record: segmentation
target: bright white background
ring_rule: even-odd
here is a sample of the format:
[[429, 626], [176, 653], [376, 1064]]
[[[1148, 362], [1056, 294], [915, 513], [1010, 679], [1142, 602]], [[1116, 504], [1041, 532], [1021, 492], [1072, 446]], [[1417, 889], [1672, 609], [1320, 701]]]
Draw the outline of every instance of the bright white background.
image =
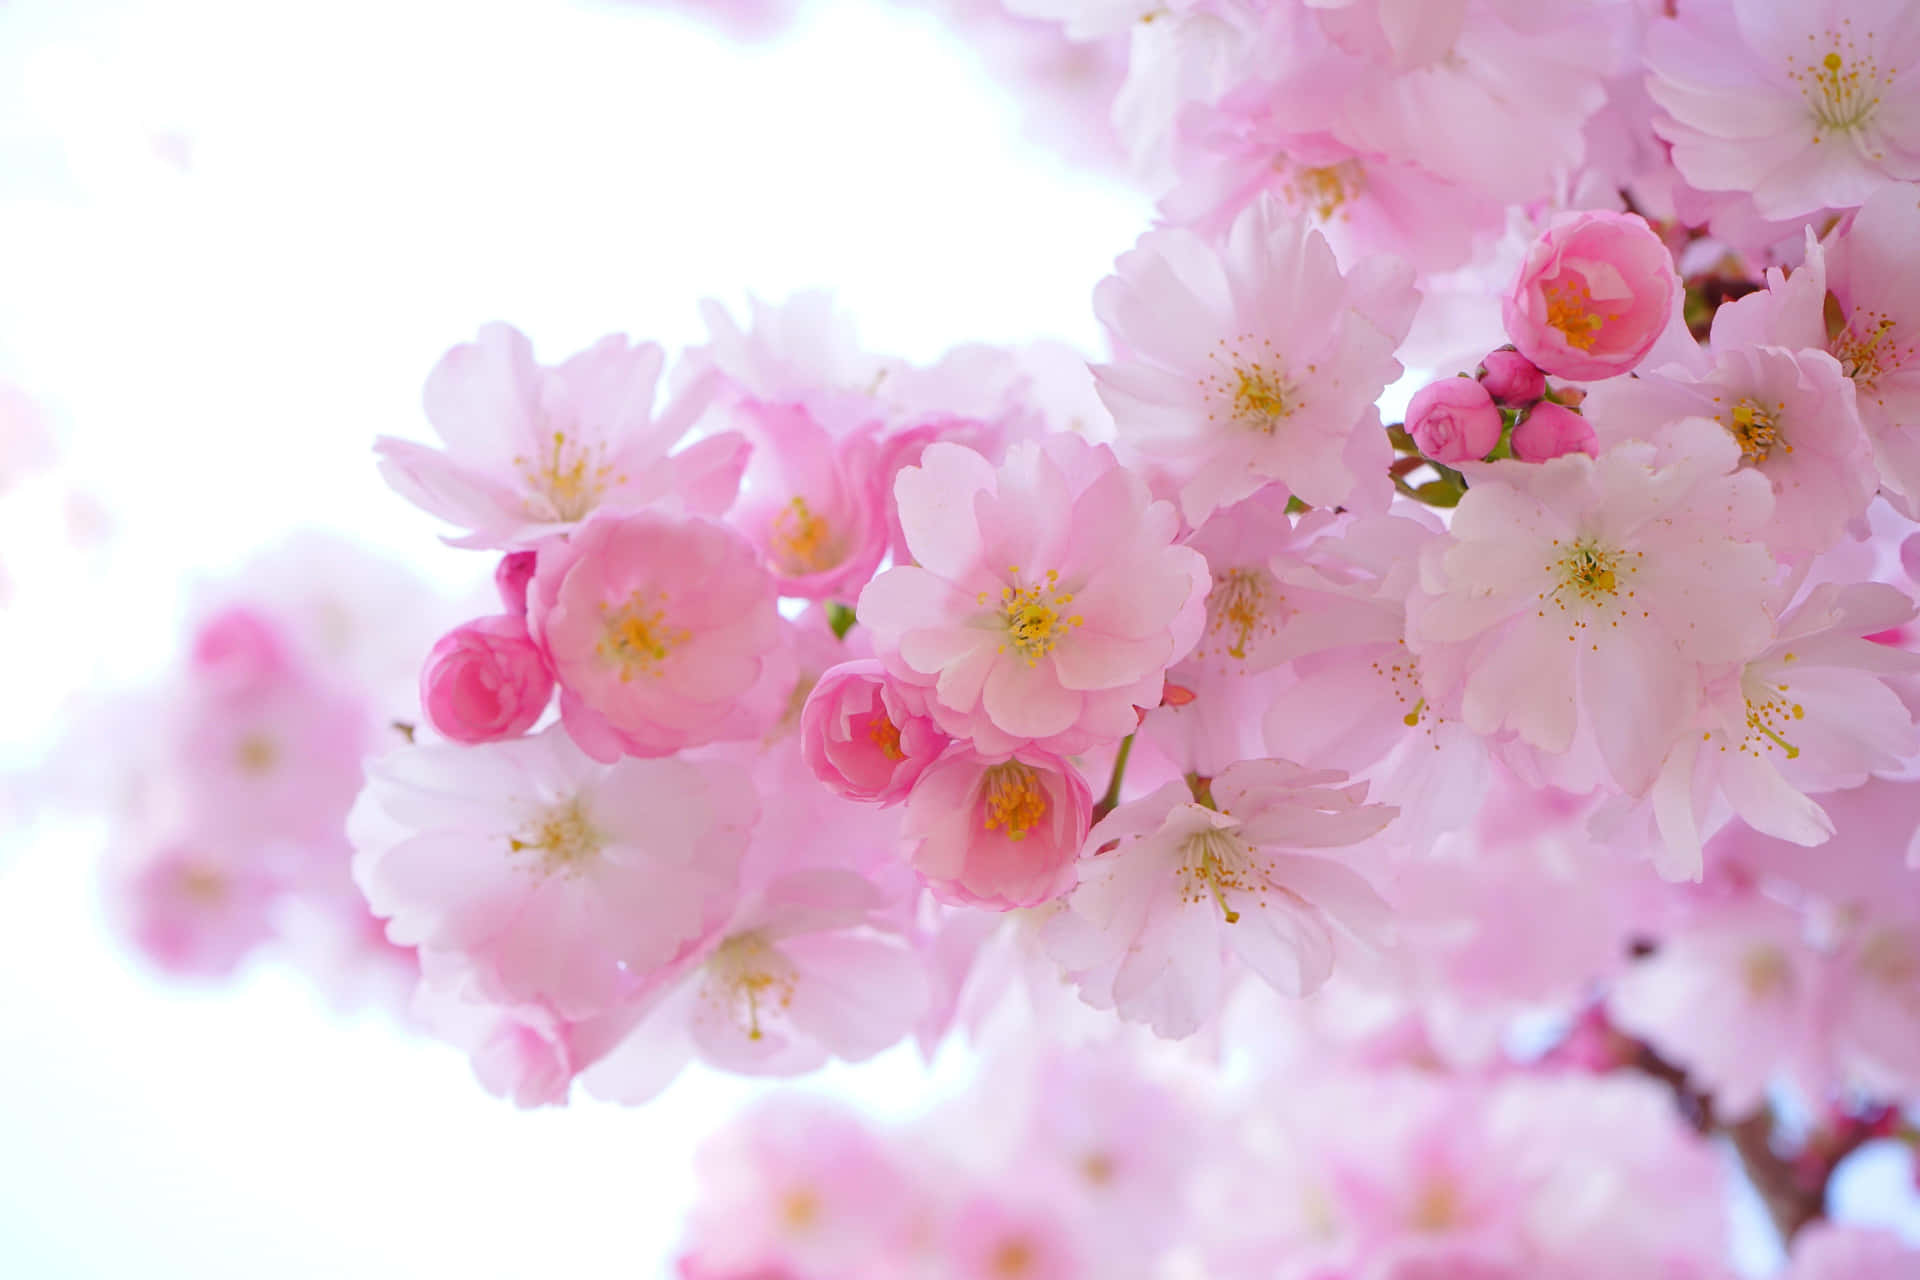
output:
[[[961, 340], [1098, 339], [1086, 300], [1093, 283], [1146, 221], [1142, 200], [1089, 182], [1021, 141], [1015, 111], [935, 24], [874, 0], [815, 0], [789, 42], [752, 50], [636, 6], [543, 0], [371, 0], [112, 3], [0, 0], [0, 371], [56, 411], [63, 472], [0, 500], [0, 556], [16, 585], [0, 616], [0, 764], [28, 764], [63, 723], [74, 690], [138, 679], [169, 659], [188, 580], [235, 566], [297, 524], [327, 524], [459, 581], [492, 567], [438, 546], [433, 523], [383, 491], [370, 460], [376, 433], [421, 434], [418, 385], [438, 353], [492, 318], [513, 321], [553, 360], [612, 330], [679, 344], [699, 339], [696, 300], [833, 285], [874, 347], [922, 360]], [[661, 1273], [690, 1189], [690, 1149], [753, 1091], [740, 1081], [692, 1074], [651, 1107], [523, 1114], [482, 1094], [457, 1053], [408, 1039], [375, 1015], [343, 1020], [287, 971], [255, 971], [235, 989], [191, 992], [149, 978], [106, 932], [95, 882], [99, 832], [72, 824], [10, 831], [0, 796], [0, 1278], [649, 1277]], [[917, 1061], [902, 1053], [824, 1084], [906, 1112], [925, 1092]], [[108, 509], [116, 536], [91, 553], [66, 547], [63, 502], [76, 487]]]

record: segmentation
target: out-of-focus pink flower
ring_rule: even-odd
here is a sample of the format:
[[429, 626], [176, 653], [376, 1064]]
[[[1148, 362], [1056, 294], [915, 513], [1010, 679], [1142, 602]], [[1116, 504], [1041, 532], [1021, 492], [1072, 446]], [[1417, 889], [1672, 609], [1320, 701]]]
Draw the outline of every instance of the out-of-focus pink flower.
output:
[[809, 694], [801, 715], [801, 750], [810, 769], [821, 782], [845, 798], [891, 805], [905, 799], [910, 788], [951, 741], [926, 714], [924, 692], [891, 679], [877, 660], [843, 662], [822, 675]]
[[879, 448], [870, 432], [853, 432], [836, 440], [803, 406], [748, 402], [732, 409], [726, 418], [754, 443], [742, 495], [729, 520], [760, 550], [782, 596], [815, 599], [851, 599], [869, 578], [887, 550], [888, 532], [876, 471]]
[[235, 606], [222, 610], [202, 623], [190, 642], [190, 660], [196, 681], [224, 696], [243, 696], [263, 690], [276, 680], [291, 673], [292, 659], [288, 642], [279, 625], [254, 608]]
[[1451, 377], [1435, 381], [1412, 396], [1405, 417], [1405, 427], [1426, 457], [1444, 464], [1480, 460], [1498, 444], [1503, 431], [1503, 418], [1487, 389], [1471, 378]]
[[1173, 544], [1179, 518], [1169, 503], [1154, 501], [1141, 478], [1118, 465], [1109, 449], [1057, 434], [1041, 444], [1017, 444], [997, 470], [971, 449], [944, 443], [929, 446], [920, 465], [903, 470], [895, 482], [901, 517], [917, 565], [895, 565], [872, 580], [860, 597], [859, 614], [890, 674], [928, 689], [930, 711], [945, 730], [995, 755], [1029, 742], [1062, 754], [1117, 740], [1137, 727], [1137, 710], [1160, 702], [1166, 668], [1192, 648], [1204, 624], [1207, 570], [1200, 554]]
[[1673, 163], [1687, 182], [1704, 190], [1750, 192], [1760, 215], [1772, 219], [1800, 218], [1828, 207], [1857, 207], [1888, 181], [1920, 178], [1920, 84], [1909, 72], [1920, 60], [1920, 24], [1902, 0], [1813, 0], [1792, 4], [1718, 3], [1686, 3], [1651, 27], [1647, 43], [1648, 90], [1665, 113], [1653, 126], [1671, 145]]
[[1669, 250], [1639, 215], [1589, 210], [1559, 214], [1530, 248], [1514, 282], [1503, 299], [1502, 312], [1508, 335], [1519, 352], [1551, 376], [1580, 380], [1603, 379], [1630, 371], [1647, 355], [1671, 319], [1681, 284]]
[[161, 969], [176, 976], [207, 979], [226, 977], [273, 935], [272, 914], [283, 887], [258, 849], [248, 848], [235, 852], [173, 841], [111, 871], [108, 888], [114, 909], [142, 954]]
[[632, 511], [654, 506], [718, 516], [736, 495], [748, 446], [738, 435], [712, 436], [671, 453], [712, 394], [713, 380], [698, 378], [656, 417], [653, 401], [665, 354], [653, 343], [630, 346], [624, 336], [610, 336], [556, 368], [537, 365], [528, 339], [507, 325], [493, 324], [481, 329], [477, 342], [453, 348], [430, 373], [425, 390], [426, 415], [446, 450], [383, 436], [377, 444], [382, 474], [398, 492], [428, 512], [468, 532], [452, 542], [467, 547], [522, 548], [549, 534], [567, 532], [595, 511]]
[[504, 608], [509, 614], [523, 616], [527, 611], [527, 594], [530, 582], [537, 565], [537, 554], [532, 551], [515, 551], [503, 556], [495, 569], [495, 585]]
[[1513, 407], [1524, 408], [1541, 399], [1546, 391], [1546, 377], [1535, 364], [1517, 351], [1503, 348], [1488, 353], [1481, 365], [1480, 383], [1497, 402]]
[[522, 1108], [563, 1105], [568, 1101], [574, 1076], [579, 1068], [571, 1042], [574, 1025], [543, 1003], [507, 1007], [465, 1001], [458, 992], [425, 983], [417, 990], [411, 1011], [423, 1029], [468, 1051], [476, 1077], [487, 1091]]
[[754, 549], [732, 529], [705, 519], [637, 513], [597, 515], [568, 538], [545, 546], [529, 594], [529, 627], [560, 685], [562, 721], [585, 751], [604, 762], [625, 754], [659, 756], [705, 742], [753, 735], [760, 730], [741, 698], [754, 687], [780, 638], [773, 586]]
[[1343, 275], [1323, 235], [1265, 196], [1240, 215], [1218, 247], [1180, 228], [1148, 232], [1095, 290], [1095, 309], [1124, 356], [1095, 370], [1101, 395], [1113, 413], [1122, 448], [1164, 467], [1178, 479], [1180, 507], [1190, 525], [1274, 482], [1313, 506], [1350, 505], [1358, 495], [1383, 504], [1388, 445], [1373, 402], [1402, 369], [1393, 352], [1409, 328], [1418, 296], [1406, 266], [1384, 259], [1365, 259]]
[[419, 745], [368, 761], [368, 784], [348, 821], [355, 848], [355, 878], [395, 942], [418, 946], [429, 981], [471, 985], [480, 999], [509, 1006], [544, 1002], [560, 1015], [574, 1019], [605, 1011], [706, 929], [729, 905], [736, 869], [757, 809], [745, 775], [716, 762], [626, 759], [610, 767], [593, 762], [556, 725], [538, 735], [477, 746]]
[[1542, 400], [1532, 405], [1516, 425], [1510, 439], [1510, 447], [1515, 458], [1525, 462], [1542, 462], [1575, 453], [1597, 458], [1599, 450], [1595, 432], [1590, 422], [1582, 414], [1550, 401]]
[[1073, 1280], [1086, 1275], [1069, 1225], [1052, 1205], [982, 1193], [965, 1201], [951, 1218], [940, 1252], [944, 1263], [941, 1274], [951, 1280], [997, 1280], [1014, 1275], [1024, 1280]]
[[1213, 807], [1193, 801], [1185, 783], [1174, 782], [1120, 807], [1094, 827], [1086, 842], [1095, 852], [1080, 863], [1080, 883], [1046, 928], [1047, 949], [1079, 988], [1083, 999], [1173, 1039], [1191, 1034], [1216, 1012], [1226, 988], [1228, 951], [1277, 991], [1298, 997], [1316, 990], [1332, 972], [1339, 933], [1377, 943], [1388, 932], [1389, 910], [1363, 876], [1320, 851], [1357, 843], [1380, 832], [1396, 815], [1391, 807], [1365, 804], [1365, 785], [1343, 786], [1345, 775], [1270, 759], [1240, 761], [1210, 782]]
[[1913, 1247], [1892, 1232], [1815, 1220], [1793, 1237], [1791, 1263], [1783, 1274], [1783, 1280], [1903, 1280], [1920, 1272], [1920, 1248]]
[[420, 681], [421, 706], [434, 729], [455, 742], [478, 743], [523, 735], [535, 725], [552, 699], [554, 681], [521, 616], [499, 615], [472, 620], [448, 633], [435, 644], [423, 665]]
[[1000, 909], [1031, 906], [1051, 899], [1072, 888], [1078, 859], [1091, 822], [1092, 794], [1075, 767], [1050, 754], [1026, 749], [1007, 757], [984, 756], [966, 744], [957, 744], [922, 774], [908, 799], [901, 830], [912, 864], [938, 896], [951, 901]]

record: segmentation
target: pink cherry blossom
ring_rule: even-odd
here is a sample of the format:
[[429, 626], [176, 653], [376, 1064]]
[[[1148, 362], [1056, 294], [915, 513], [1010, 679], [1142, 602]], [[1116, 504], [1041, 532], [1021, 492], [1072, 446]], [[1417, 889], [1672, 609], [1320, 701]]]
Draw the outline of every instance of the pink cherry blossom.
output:
[[554, 682], [521, 616], [500, 615], [472, 620], [444, 636], [429, 653], [421, 674], [421, 704], [434, 728], [453, 741], [476, 743], [520, 736], [535, 726], [551, 700]]
[[755, 445], [745, 476], [745, 490], [730, 520], [761, 551], [781, 595], [814, 599], [852, 598], [878, 565], [887, 548], [887, 532], [877, 470], [879, 448], [870, 433], [853, 433], [836, 441], [804, 408], [747, 402], [726, 416]]
[[1070, 1230], [1050, 1205], [983, 1193], [968, 1200], [954, 1213], [940, 1251], [945, 1261], [939, 1274], [947, 1280], [994, 1280], [1011, 1275], [1034, 1280], [1075, 1280], [1085, 1274]]
[[759, 680], [780, 635], [772, 582], [752, 548], [733, 530], [705, 519], [636, 513], [599, 515], [585, 522], [567, 541], [544, 544], [529, 594], [528, 624], [561, 688], [561, 715], [567, 729], [595, 759], [611, 760], [620, 754], [665, 755], [687, 746], [759, 732], [741, 699]]
[[1594, 428], [1582, 414], [1550, 401], [1542, 400], [1529, 407], [1513, 429], [1509, 444], [1514, 457], [1525, 462], [1542, 462], [1575, 453], [1596, 457], [1600, 453]]
[[1057, 897], [1073, 886], [1076, 865], [1091, 822], [1093, 798], [1088, 784], [1069, 763], [1047, 753], [1024, 748], [1008, 757], [984, 756], [965, 744], [955, 744], [920, 776], [907, 800], [901, 831], [911, 864], [937, 895], [945, 900], [1000, 909], [1031, 906]]
[[1791, 5], [1715, 0], [1688, 4], [1651, 28], [1647, 46], [1648, 90], [1665, 113], [1654, 127], [1672, 146], [1673, 162], [1689, 184], [1708, 190], [1750, 192], [1760, 215], [1775, 219], [1799, 218], [1827, 207], [1857, 207], [1888, 181], [1920, 178], [1920, 83], [1911, 72], [1920, 56], [1920, 22], [1901, 0], [1817, 0]]
[[729, 903], [736, 867], [756, 811], [745, 777], [722, 765], [675, 759], [598, 764], [580, 752], [563, 730], [554, 727], [532, 737], [479, 745], [419, 745], [368, 762], [369, 783], [351, 817], [356, 879], [395, 942], [418, 946], [430, 980], [471, 987], [477, 998], [507, 1006], [544, 1002], [563, 1017], [576, 1018], [605, 1011], [696, 937]]
[[173, 843], [137, 855], [112, 868], [109, 884], [110, 905], [128, 937], [150, 963], [175, 976], [208, 979], [228, 977], [273, 935], [273, 913], [284, 887], [255, 850], [237, 851]]
[[1409, 604], [1408, 645], [1421, 660], [1423, 687], [1444, 714], [1457, 715], [1477, 734], [1511, 733], [1529, 747], [1556, 757], [1589, 740], [1615, 783], [1629, 794], [1645, 793], [1703, 691], [1702, 665], [1755, 657], [1772, 636], [1767, 591], [1775, 566], [1763, 547], [1747, 542], [1769, 514], [1772, 499], [1762, 476], [1734, 469], [1738, 449], [1726, 431], [1702, 423], [1673, 461], [1661, 466], [1651, 446], [1625, 443], [1593, 460], [1577, 453], [1540, 464], [1496, 463], [1484, 468], [1454, 513], [1447, 538], [1422, 552], [1420, 588]]
[[1402, 370], [1392, 353], [1407, 331], [1418, 296], [1405, 266], [1370, 258], [1342, 274], [1324, 237], [1304, 220], [1287, 218], [1271, 198], [1262, 198], [1237, 218], [1218, 248], [1181, 229], [1149, 232], [1095, 291], [1095, 309], [1125, 356], [1094, 369], [1124, 450], [1165, 467], [1178, 478], [1181, 510], [1191, 524], [1272, 482], [1314, 506], [1337, 506], [1374, 495], [1389, 454], [1373, 401]]
[[1396, 816], [1393, 808], [1365, 804], [1365, 785], [1341, 786], [1345, 776], [1271, 759], [1238, 762], [1211, 782], [1212, 805], [1196, 802], [1182, 783], [1168, 783], [1143, 799], [1124, 804], [1092, 829], [1078, 885], [1047, 929], [1047, 946], [1088, 1002], [1173, 1039], [1191, 1034], [1216, 1011], [1226, 988], [1228, 952], [1281, 993], [1298, 996], [1317, 990], [1331, 972], [1341, 934], [1379, 942], [1387, 929], [1387, 908], [1363, 876], [1320, 851], [1356, 843], [1378, 833]]
[[1041, 445], [1019, 444], [997, 470], [974, 451], [946, 443], [929, 446], [920, 465], [903, 470], [895, 484], [908, 543], [918, 563], [885, 569], [861, 594], [858, 612], [890, 674], [929, 690], [929, 710], [945, 730], [997, 755], [1028, 742], [1061, 754], [1116, 740], [1137, 726], [1136, 709], [1160, 702], [1165, 668], [1192, 648], [1204, 623], [1207, 572], [1200, 554], [1172, 544], [1178, 519], [1170, 504], [1153, 501], [1142, 479], [1117, 465], [1110, 451], [1061, 434]]
[[1405, 428], [1426, 457], [1445, 463], [1482, 460], [1499, 443], [1504, 429], [1503, 419], [1489, 392], [1478, 382], [1464, 377], [1439, 379], [1415, 393], [1406, 411]]
[[509, 548], [527, 546], [545, 535], [569, 530], [596, 510], [631, 511], [656, 506], [714, 516], [726, 510], [737, 491], [747, 445], [737, 436], [711, 436], [672, 453], [711, 394], [711, 380], [699, 380], [656, 417], [653, 402], [665, 355], [656, 344], [629, 345], [625, 337], [610, 336], [556, 368], [536, 364], [528, 339], [507, 325], [484, 326], [476, 342], [451, 349], [431, 373], [425, 389], [426, 415], [446, 450], [388, 437], [379, 440], [382, 473], [391, 486], [422, 509], [466, 531], [454, 545]]
[[[1827, 347], [1855, 386], [1858, 410], [1874, 442], [1883, 482], [1901, 496], [1910, 515], [1920, 509], [1920, 294], [1910, 269], [1912, 247], [1920, 233], [1920, 185], [1905, 183], [1885, 185], [1868, 198], [1847, 226], [1828, 241], [1824, 253], [1810, 254], [1808, 264], [1782, 286], [1800, 345]], [[1821, 272], [1840, 314], [1839, 331], [1827, 336]]]
[[919, 777], [951, 741], [927, 716], [923, 691], [890, 679], [879, 662], [869, 659], [842, 663], [823, 674], [809, 693], [800, 719], [801, 749], [809, 767], [819, 780], [844, 798], [894, 804], [904, 800]]
[[1559, 215], [1533, 243], [1502, 303], [1503, 322], [1516, 349], [1549, 375], [1580, 380], [1603, 379], [1630, 371], [1646, 356], [1668, 323], [1681, 287], [1669, 250], [1638, 215], [1585, 211]]

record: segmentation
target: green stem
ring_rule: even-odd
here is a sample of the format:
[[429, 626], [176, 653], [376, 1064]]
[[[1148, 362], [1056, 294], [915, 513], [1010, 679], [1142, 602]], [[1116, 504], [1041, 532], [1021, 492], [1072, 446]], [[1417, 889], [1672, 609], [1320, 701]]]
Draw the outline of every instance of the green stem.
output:
[[1123, 780], [1135, 735], [1129, 734], [1121, 741], [1115, 757], [1108, 786], [1104, 795], [1095, 807], [1093, 816], [1096, 822], [1103, 818], [1118, 806]]

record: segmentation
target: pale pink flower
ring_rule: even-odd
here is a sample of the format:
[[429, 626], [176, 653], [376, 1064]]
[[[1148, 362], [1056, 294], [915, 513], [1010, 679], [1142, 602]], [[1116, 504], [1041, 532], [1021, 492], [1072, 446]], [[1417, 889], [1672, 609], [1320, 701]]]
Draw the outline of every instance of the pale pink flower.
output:
[[872, 355], [862, 347], [851, 315], [827, 291], [801, 291], [775, 304], [750, 296], [748, 322], [743, 328], [721, 303], [708, 298], [700, 306], [710, 336], [707, 345], [689, 350], [679, 374], [691, 391], [699, 390], [700, 378], [715, 370], [742, 399], [764, 405], [800, 407], [837, 437], [877, 416], [874, 392], [900, 372], [899, 363]]
[[1060, 754], [1119, 739], [1137, 727], [1137, 708], [1159, 704], [1165, 669], [1191, 649], [1204, 622], [1207, 571], [1200, 554], [1173, 544], [1179, 517], [1168, 503], [1153, 501], [1142, 479], [1117, 465], [1109, 449], [1057, 434], [1041, 444], [1018, 444], [997, 470], [972, 450], [945, 443], [929, 446], [920, 465], [903, 470], [894, 484], [908, 543], [918, 563], [886, 569], [861, 594], [858, 613], [890, 673], [928, 689], [931, 714], [951, 735], [970, 739], [980, 751], [1000, 755], [1028, 741]]
[[1525, 408], [1540, 400], [1546, 392], [1546, 377], [1535, 364], [1515, 350], [1503, 348], [1488, 353], [1481, 363], [1480, 383], [1499, 403], [1518, 408]]
[[1758, 3], [1748, 0], [1701, 0], [1652, 25], [1647, 44], [1648, 89], [1665, 113], [1654, 127], [1672, 146], [1673, 162], [1687, 182], [1704, 190], [1750, 192], [1760, 215], [1774, 219], [1800, 218], [1826, 207], [1857, 207], [1889, 180], [1920, 178], [1920, 20], [1903, 0], [1814, 0], [1796, 4]]
[[1499, 442], [1504, 430], [1503, 418], [1487, 389], [1473, 379], [1452, 376], [1431, 383], [1414, 394], [1405, 413], [1405, 428], [1425, 456], [1443, 464], [1482, 460]]
[[737, 865], [757, 810], [745, 776], [724, 765], [683, 760], [624, 760], [609, 767], [590, 760], [557, 725], [535, 736], [476, 746], [419, 745], [369, 760], [369, 783], [350, 819], [356, 879], [395, 942], [418, 946], [430, 979], [471, 989], [479, 999], [504, 1006], [544, 1002], [560, 1015], [574, 1019], [606, 1010], [698, 936], [729, 906]]
[[266, 691], [282, 679], [292, 678], [295, 664], [292, 644], [279, 623], [255, 608], [236, 604], [220, 610], [200, 623], [191, 637], [188, 650], [190, 670], [196, 683], [223, 696], [242, 696]]
[[1807, 556], [1822, 551], [1839, 539], [1847, 525], [1862, 516], [1878, 485], [1873, 455], [1855, 408], [1855, 389], [1836, 360], [1821, 350], [1718, 346], [1711, 365], [1694, 372], [1676, 365], [1595, 386], [1582, 409], [1607, 443], [1626, 437], [1657, 440], [1660, 428], [1681, 418], [1705, 418], [1720, 423], [1740, 448], [1740, 465], [1765, 475], [1774, 493], [1774, 514], [1760, 532], [1761, 540], [1783, 557]]
[[521, 616], [497, 615], [473, 620], [448, 633], [431, 649], [421, 671], [421, 705], [431, 725], [452, 741], [476, 743], [523, 735], [535, 725], [550, 703], [555, 683]]
[[439, 1039], [453, 1044], [468, 1052], [476, 1078], [489, 1093], [508, 1100], [522, 1108], [563, 1105], [568, 1101], [574, 1076], [579, 1068], [571, 1041], [574, 1024], [561, 1017], [543, 1002], [510, 1007], [468, 1002], [454, 992], [424, 983], [416, 993], [411, 1012], [421, 1027]]
[[1800, 914], [1762, 899], [1744, 896], [1726, 903], [1703, 906], [1691, 922], [1664, 935], [1656, 952], [1632, 966], [1616, 980], [1606, 1002], [1610, 1017], [1623, 1030], [1648, 1041], [1667, 1059], [1686, 1070], [1691, 1082], [1712, 1095], [1720, 1115], [1739, 1117], [1760, 1106], [1776, 1073], [1789, 1072], [1818, 1095], [1829, 1074], [1823, 1051], [1826, 1041], [1818, 1026], [1818, 957], [1806, 943]]
[[781, 596], [814, 599], [851, 599], [872, 575], [888, 547], [888, 533], [878, 471], [879, 447], [870, 432], [855, 432], [836, 440], [804, 407], [750, 401], [732, 408], [725, 418], [754, 443], [741, 497], [728, 520], [760, 550]]
[[1405, 265], [1368, 258], [1343, 276], [1324, 237], [1305, 220], [1289, 218], [1265, 196], [1238, 217], [1219, 248], [1180, 228], [1149, 232], [1095, 290], [1095, 309], [1124, 356], [1094, 370], [1123, 447], [1165, 468], [1178, 479], [1181, 510], [1191, 524], [1273, 482], [1311, 505], [1332, 507], [1363, 498], [1382, 502], [1389, 448], [1373, 402], [1402, 369], [1393, 352], [1408, 330], [1418, 295]]
[[907, 800], [901, 832], [911, 864], [937, 896], [949, 901], [998, 909], [1032, 906], [1057, 897], [1072, 887], [1079, 855], [1091, 823], [1093, 798], [1089, 786], [1072, 764], [1048, 753], [1025, 749], [1008, 756], [985, 756], [965, 744], [956, 744], [920, 776]]
[[1599, 448], [1595, 430], [1584, 415], [1550, 401], [1541, 400], [1528, 408], [1514, 427], [1510, 440], [1510, 447], [1514, 457], [1522, 462], [1542, 462], [1575, 453], [1598, 457]]
[[1533, 243], [1502, 303], [1503, 322], [1517, 351], [1550, 375], [1584, 381], [1611, 377], [1630, 371], [1646, 356], [1669, 323], [1681, 286], [1669, 249], [1638, 215], [1589, 210], [1559, 214]]
[[1393, 808], [1365, 804], [1365, 785], [1342, 786], [1345, 774], [1308, 770], [1281, 760], [1242, 760], [1211, 781], [1211, 805], [1198, 803], [1178, 781], [1116, 809], [1090, 833], [1077, 887], [1045, 929], [1047, 948], [1088, 1002], [1172, 1039], [1190, 1035], [1214, 1015], [1226, 990], [1228, 953], [1284, 995], [1302, 996], [1318, 988], [1333, 970], [1338, 936], [1380, 942], [1388, 929], [1388, 910], [1363, 875], [1320, 852], [1373, 837], [1395, 817]]
[[1793, 1237], [1791, 1262], [1782, 1280], [1900, 1280], [1920, 1272], [1920, 1248], [1913, 1247], [1892, 1232], [1815, 1220]]
[[1702, 694], [1702, 664], [1741, 661], [1756, 655], [1772, 636], [1767, 592], [1776, 566], [1763, 547], [1747, 542], [1771, 511], [1771, 496], [1762, 476], [1734, 470], [1738, 448], [1724, 430], [1703, 423], [1674, 460], [1661, 466], [1651, 445], [1623, 444], [1593, 460], [1579, 453], [1538, 464], [1499, 462], [1481, 468], [1453, 516], [1447, 537], [1422, 552], [1420, 588], [1409, 602], [1408, 646], [1420, 658], [1426, 695], [1478, 734], [1511, 733], [1529, 747], [1556, 757], [1589, 740], [1616, 784], [1630, 795], [1645, 793]]
[[642, 513], [599, 515], [587, 521], [567, 540], [545, 543], [529, 594], [528, 624], [561, 688], [561, 719], [586, 752], [603, 762], [621, 754], [664, 755], [698, 743], [749, 736], [759, 731], [741, 700], [755, 686], [780, 638], [773, 585], [758, 556], [737, 532], [709, 520]]
[[1896, 589], [1880, 583], [1821, 584], [1781, 617], [1773, 644], [1741, 666], [1710, 683], [1694, 727], [1677, 739], [1649, 798], [1668, 853], [1657, 859], [1670, 875], [1694, 878], [1702, 867], [1702, 819], [1716, 820], [1715, 799], [1757, 831], [1804, 846], [1825, 843], [1834, 830], [1833, 822], [1810, 794], [1859, 786], [1872, 774], [1899, 771], [1920, 749], [1911, 711], [1887, 681], [1920, 672], [1920, 656], [1863, 638], [1903, 625], [1914, 617], [1914, 603]]
[[506, 548], [529, 545], [548, 534], [568, 531], [596, 510], [629, 511], [655, 506], [715, 516], [725, 511], [736, 495], [747, 446], [737, 435], [708, 437], [672, 454], [711, 392], [711, 380], [698, 380], [656, 416], [653, 402], [665, 355], [655, 343], [632, 346], [621, 336], [610, 336], [556, 368], [536, 364], [527, 338], [506, 325], [483, 326], [476, 342], [452, 348], [430, 374], [424, 391], [427, 417], [446, 450], [383, 436], [377, 445], [383, 475], [395, 490], [426, 511], [466, 531], [453, 545]]
[[173, 976], [204, 979], [227, 978], [273, 934], [273, 913], [286, 888], [255, 849], [234, 850], [175, 841], [159, 846], [110, 869], [108, 880], [109, 902], [126, 936], [150, 962]]
[[845, 798], [891, 805], [904, 800], [915, 782], [951, 741], [926, 714], [924, 691], [889, 678], [878, 661], [867, 659], [842, 663], [824, 672], [807, 696], [800, 720], [801, 749], [808, 766], [822, 783]]
[[[1825, 1026], [1848, 1082], [1877, 1096], [1901, 1097], [1920, 1086], [1920, 916], [1910, 887], [1898, 896], [1842, 917], [1845, 922], [1835, 954], [1829, 959], [1818, 1001], [1825, 1015]], [[1884, 857], [1890, 850], [1883, 848], [1872, 851]]]
[[941, 1280], [997, 1280], [1011, 1276], [1026, 1280], [1077, 1280], [1086, 1275], [1072, 1231], [1052, 1205], [1025, 1197], [981, 1193], [967, 1199], [949, 1220], [940, 1250], [941, 1261], [937, 1274]]
[[[1864, 203], [1847, 226], [1828, 240], [1823, 254], [1810, 253], [1808, 264], [1783, 287], [1791, 292], [1797, 328], [1807, 334], [1802, 345], [1827, 347], [1854, 384], [1859, 412], [1874, 443], [1883, 482], [1900, 495], [1909, 516], [1920, 510], [1920, 291], [1911, 268], [1913, 246], [1920, 237], [1920, 185], [1905, 183], [1883, 187]], [[1826, 294], [1820, 292], [1823, 284], [1839, 307], [1841, 329], [1829, 338], [1824, 321]]]
[[[651, 1098], [695, 1058], [723, 1070], [752, 1075], [787, 1076], [814, 1071], [831, 1059], [864, 1061], [909, 1035], [928, 1002], [925, 964], [909, 946], [874, 922], [889, 903], [873, 882], [851, 870], [808, 866], [781, 875], [741, 896], [729, 916], [654, 981], [631, 1010], [632, 1032], [582, 1077], [591, 1094], [633, 1104]], [[773, 839], [790, 838], [784, 826]]]
[[921, 1173], [862, 1126], [857, 1116], [830, 1102], [794, 1094], [774, 1094], [758, 1100], [702, 1144], [693, 1161], [699, 1190], [686, 1222], [685, 1268], [691, 1261], [696, 1276], [878, 1277], [907, 1244], [922, 1205]]

